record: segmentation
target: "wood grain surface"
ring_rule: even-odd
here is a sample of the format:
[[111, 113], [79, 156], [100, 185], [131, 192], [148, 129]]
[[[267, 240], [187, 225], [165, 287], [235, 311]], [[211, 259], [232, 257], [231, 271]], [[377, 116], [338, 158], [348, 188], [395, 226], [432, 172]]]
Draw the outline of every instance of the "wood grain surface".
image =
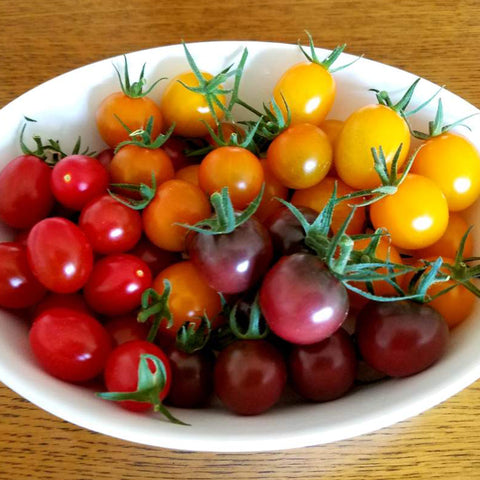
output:
[[[478, 0], [462, 1], [398, 1], [250, 0], [217, 2], [204, 0], [119, 2], [112, 0], [51, 0], [47, 2], [0, 0], [0, 107], [41, 82], [84, 64], [129, 51], [178, 42], [183, 37], [187, 42], [208, 40], [239, 39], [296, 42], [306, 28], [312, 33], [318, 46], [330, 47], [346, 42], [350, 52], [403, 68], [447, 87], [480, 107], [480, 4]], [[142, 479], [204, 479], [228, 477], [234, 479], [395, 479], [480, 479], [480, 381], [441, 405], [417, 417], [372, 434], [330, 445], [263, 454], [212, 454], [180, 452], [139, 446], [83, 430], [45, 413], [0, 384], [0, 479], [93, 479], [97, 480]]]

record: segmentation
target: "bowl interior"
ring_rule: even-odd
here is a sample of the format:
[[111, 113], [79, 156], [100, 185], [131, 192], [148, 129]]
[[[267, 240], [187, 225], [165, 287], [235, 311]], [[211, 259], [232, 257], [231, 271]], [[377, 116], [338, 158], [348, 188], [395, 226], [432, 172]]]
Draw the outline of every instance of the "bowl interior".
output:
[[[27, 323], [10, 313], [0, 312], [0, 380], [21, 395], [42, 408], [72, 423], [106, 434], [144, 444], [187, 450], [229, 452], [275, 450], [331, 442], [375, 430], [419, 413], [451, 396], [480, 377], [480, 359], [477, 352], [480, 341], [480, 319], [478, 302], [472, 316], [454, 330], [447, 354], [433, 367], [415, 376], [399, 380], [390, 380], [354, 390], [339, 400], [322, 404], [295, 403], [289, 399], [267, 413], [257, 417], [237, 417], [219, 407], [197, 410], [171, 410], [191, 427], [173, 425], [153, 417], [131, 413], [94, 397], [91, 389], [64, 383], [49, 376], [38, 366], [29, 349]], [[111, 63], [122, 66], [122, 58], [118, 57], [81, 68], [56, 78], [28, 92], [0, 110], [0, 168], [20, 153], [18, 138], [24, 115], [39, 121], [27, 127], [27, 139], [36, 133], [60, 140], [68, 149], [80, 134], [83, 143], [98, 151], [105, 147], [95, 128], [95, 109], [105, 96], [118, 89], [116, 76]], [[248, 47], [249, 55], [241, 88], [241, 98], [257, 107], [269, 99], [275, 82], [287, 67], [303, 60], [297, 46], [255, 42], [211, 42], [190, 45], [190, 50], [201, 69], [215, 73], [239, 59], [244, 47]], [[361, 59], [350, 67], [335, 74], [338, 89], [336, 101], [329, 118], [345, 119], [356, 108], [376, 101], [370, 88], [386, 89], [396, 97], [415, 81], [415, 75], [366, 59]], [[177, 45], [128, 54], [131, 72], [139, 72], [143, 63], [147, 62], [146, 74], [149, 79], [172, 77], [188, 68], [181, 46]], [[448, 122], [479, 111], [474, 107], [446, 90], [441, 94]], [[437, 91], [439, 87], [422, 79], [412, 101], [413, 108]], [[425, 130], [435, 111], [434, 103], [413, 117], [413, 128]], [[468, 123], [472, 130], [461, 131], [480, 149], [480, 118], [475, 116]], [[476, 206], [469, 209], [468, 216], [472, 224], [477, 224], [480, 211]], [[0, 225], [0, 241], [9, 240], [13, 232]], [[166, 82], [162, 81], [150, 96], [159, 100]], [[343, 53], [338, 63], [352, 61], [354, 57]], [[321, 57], [329, 52], [318, 49]], [[480, 250], [477, 239], [475, 249]]]

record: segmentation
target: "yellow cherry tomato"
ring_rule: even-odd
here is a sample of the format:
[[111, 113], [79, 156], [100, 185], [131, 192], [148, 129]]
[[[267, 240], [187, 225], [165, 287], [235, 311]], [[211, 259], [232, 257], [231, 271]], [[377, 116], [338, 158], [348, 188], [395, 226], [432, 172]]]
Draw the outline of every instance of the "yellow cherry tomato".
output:
[[398, 168], [406, 161], [410, 145], [410, 134], [408, 126], [404, 119], [390, 108], [383, 105], [368, 105], [357, 110], [348, 117], [337, 139], [334, 156], [334, 163], [338, 176], [348, 185], [357, 189], [367, 189], [374, 188], [382, 183], [374, 167], [374, 159], [370, 150], [374, 147], [377, 151], [381, 145], [386, 159], [387, 167], [390, 167], [391, 163], [398, 148], [402, 143], [402, 148], [398, 160]]
[[322, 122], [319, 126], [326, 134], [333, 148], [335, 148], [339, 135], [344, 125], [344, 122], [339, 120], [333, 119], [327, 119]]
[[395, 193], [384, 198], [370, 205], [370, 217], [374, 228], [385, 228], [389, 232], [393, 244], [399, 248], [410, 249], [418, 249], [427, 247], [440, 239], [447, 228], [449, 215], [447, 202], [444, 195], [438, 186], [429, 178], [414, 174], [408, 174]]
[[[170, 126], [175, 122], [175, 134], [187, 137], [203, 137], [209, 133], [207, 128], [203, 122], [207, 124], [213, 129], [216, 125], [215, 120], [203, 95], [189, 90], [179, 82], [192, 87], [198, 87], [200, 83], [193, 72], [187, 72], [174, 77], [167, 86], [163, 94], [161, 102], [161, 111], [166, 125]], [[223, 118], [223, 111], [216, 105], [214, 105], [214, 110], [218, 119]], [[208, 73], [202, 72], [202, 74], [207, 81], [214, 77]], [[216, 96], [220, 102], [225, 105], [226, 100], [223, 95]]]
[[432, 179], [444, 193], [451, 211], [459, 211], [471, 206], [480, 195], [480, 156], [478, 151], [465, 137], [448, 132], [429, 139], [422, 145], [415, 158], [411, 171]]
[[287, 103], [291, 117], [291, 125], [295, 125], [303, 123], [310, 123], [318, 126], [325, 118], [332, 106], [335, 97], [336, 89], [335, 81], [329, 71], [322, 65], [315, 63], [306, 63], [304, 62], [290, 67], [282, 76], [274, 87], [274, 99], [287, 119], [287, 114], [284, 101]]
[[302, 189], [311, 187], [319, 182], [328, 174], [332, 161], [332, 148], [326, 134], [319, 128], [314, 125], [305, 123], [290, 127], [273, 140], [267, 151], [267, 163], [270, 170], [277, 179], [286, 187], [296, 189]]

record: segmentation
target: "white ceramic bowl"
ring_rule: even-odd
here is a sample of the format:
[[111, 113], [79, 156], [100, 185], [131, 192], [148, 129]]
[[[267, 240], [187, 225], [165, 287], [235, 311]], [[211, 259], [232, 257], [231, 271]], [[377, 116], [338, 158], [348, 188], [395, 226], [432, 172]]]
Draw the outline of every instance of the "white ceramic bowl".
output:
[[[218, 407], [199, 410], [171, 410], [191, 427], [174, 425], [147, 415], [130, 413], [109, 402], [96, 398], [90, 390], [62, 382], [48, 375], [38, 366], [29, 349], [26, 325], [11, 314], [0, 312], [0, 380], [16, 392], [40, 407], [72, 423], [102, 433], [135, 442], [174, 449], [225, 452], [266, 451], [327, 443], [373, 431], [420, 413], [455, 394], [480, 377], [480, 318], [478, 304], [475, 312], [453, 332], [448, 352], [436, 365], [418, 375], [403, 379], [387, 381], [355, 390], [339, 400], [322, 404], [283, 404], [262, 415], [254, 417], [236, 416]], [[119, 87], [111, 61], [121, 66], [123, 60], [119, 57], [86, 66], [63, 75], [33, 89], [0, 110], [0, 167], [19, 154], [18, 137], [24, 115], [37, 119], [38, 123], [28, 128], [27, 134], [37, 133], [62, 140], [67, 145], [81, 135], [83, 142], [98, 151], [104, 147], [95, 127], [94, 116], [96, 108], [105, 96]], [[241, 90], [242, 97], [249, 102], [258, 105], [269, 99], [275, 82], [287, 67], [304, 59], [297, 46], [291, 45], [250, 42], [213, 42], [188, 45], [200, 68], [214, 73], [239, 59], [243, 47], [248, 47], [249, 55]], [[373, 87], [387, 90], [395, 94], [403, 91], [417, 78], [404, 71], [362, 58], [350, 67], [335, 74], [338, 87], [337, 100], [329, 117], [343, 119], [356, 108], [376, 100], [368, 89]], [[127, 55], [134, 76], [147, 61], [147, 78], [171, 77], [187, 68], [182, 46], [175, 45], [137, 52]], [[441, 95], [450, 121], [478, 111], [475, 107], [445, 90]], [[422, 79], [412, 102], [413, 107], [435, 92], [439, 87]], [[415, 116], [414, 127], [424, 129], [436, 110], [434, 104]], [[464, 132], [480, 148], [480, 116], [469, 120], [472, 132]], [[166, 82], [161, 82], [151, 96], [159, 99]], [[11, 233], [4, 228], [0, 230], [0, 240], [10, 239]], [[472, 222], [477, 222], [478, 208], [471, 208], [470, 215]], [[352, 61], [353, 57], [343, 54], [337, 63]], [[319, 55], [324, 56], [330, 52], [319, 50]]]

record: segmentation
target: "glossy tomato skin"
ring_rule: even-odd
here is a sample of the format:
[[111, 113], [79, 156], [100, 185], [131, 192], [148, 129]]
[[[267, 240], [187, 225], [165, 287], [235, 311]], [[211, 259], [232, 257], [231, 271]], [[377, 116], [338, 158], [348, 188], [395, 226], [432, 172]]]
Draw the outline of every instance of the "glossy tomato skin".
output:
[[224, 187], [228, 187], [229, 195], [235, 209], [241, 210], [247, 207], [255, 198], [260, 192], [264, 178], [264, 174], [263, 169], [259, 160], [256, 156], [245, 148], [230, 146], [218, 147], [212, 151], [202, 160], [198, 173], [199, 185], [201, 189], [209, 195], [220, 191]]
[[35, 318], [39, 316], [46, 311], [53, 308], [65, 308], [87, 314], [92, 316], [92, 312], [89, 308], [83, 296], [79, 293], [60, 294], [52, 292], [48, 294], [35, 306], [32, 317]]
[[446, 350], [449, 336], [447, 324], [438, 312], [427, 305], [405, 301], [380, 303], [370, 302], [359, 312], [356, 325], [356, 336], [361, 355], [370, 366], [392, 377], [403, 377], [417, 373], [427, 368], [439, 359]]
[[342, 327], [326, 339], [316, 344], [308, 345], [294, 346], [290, 353], [288, 362], [290, 378], [294, 390], [303, 397], [309, 400], [320, 402], [333, 400], [342, 396], [352, 387], [355, 380], [357, 368], [357, 361], [355, 349], [352, 339]]
[[213, 392], [213, 376], [215, 361], [215, 355], [210, 351], [203, 350], [189, 354], [175, 347], [172, 347], [166, 351], [172, 370], [172, 384], [166, 402], [174, 406], [182, 408], [192, 408], [204, 406], [210, 398]]
[[2, 193], [0, 197], [0, 220], [11, 227], [21, 229], [28, 229], [48, 215], [54, 205], [54, 198], [50, 188], [51, 169], [39, 158], [31, 155], [21, 155], [8, 163], [0, 173], [0, 189]]
[[114, 154], [114, 149], [112, 148], [107, 148], [99, 152], [96, 156], [96, 158], [101, 165], [108, 170], [110, 164], [113, 158]]
[[271, 262], [273, 255], [271, 240], [267, 230], [254, 216], [228, 234], [210, 235], [199, 233], [190, 234], [186, 242], [187, 250], [191, 260], [206, 279], [211, 288], [222, 293], [231, 294], [244, 292], [253, 286], [266, 272]]
[[129, 315], [115, 317], [108, 319], [104, 325], [106, 330], [108, 331], [112, 338], [114, 345], [116, 346], [135, 340], [139, 340], [146, 341], [149, 331], [149, 325], [146, 323], [139, 323], [135, 314], [131, 314]]
[[41, 221], [32, 228], [27, 239], [27, 251], [30, 268], [39, 281], [50, 290], [57, 293], [73, 293], [84, 286], [91, 272], [93, 263], [93, 256], [91, 246], [82, 230], [69, 220], [57, 217], [51, 217]]
[[52, 171], [50, 184], [53, 193], [58, 202], [69, 209], [80, 210], [90, 201], [106, 192], [109, 184], [109, 177], [108, 172], [102, 164], [95, 158], [84, 155], [70, 155], [60, 160], [54, 167]]
[[327, 136], [321, 129], [314, 125], [306, 123], [289, 127], [274, 139], [267, 150], [267, 164], [274, 176], [284, 185], [289, 188], [300, 189], [312, 187], [321, 181], [329, 172], [332, 162], [332, 148]]
[[287, 373], [285, 362], [278, 350], [271, 344], [263, 340], [241, 340], [233, 343], [220, 352], [215, 365], [214, 378], [215, 393], [224, 405], [230, 410], [241, 415], [257, 415], [271, 408], [279, 399], [284, 389], [286, 383]]
[[28, 264], [26, 248], [19, 243], [13, 242], [4, 242], [0, 244], [0, 307], [17, 309], [26, 308], [34, 305], [42, 299], [46, 292], [45, 288], [33, 275]]
[[345, 288], [329, 271], [323, 262], [315, 256], [307, 253], [296, 253], [289, 256], [282, 257], [269, 271], [264, 278], [260, 291], [260, 307], [268, 325], [275, 334], [285, 340], [295, 344], [313, 344], [325, 339], [335, 332], [345, 320], [349, 309], [348, 296]]
[[189, 165], [182, 168], [176, 171], [175, 176], [176, 179], [184, 180], [197, 186], [199, 186], [199, 172], [200, 166], [195, 164], [196, 165]]
[[110, 316], [125, 315], [140, 306], [142, 293], [151, 286], [152, 280], [151, 273], [146, 264], [137, 257], [127, 254], [114, 254], [102, 258], [95, 263], [91, 274], [84, 288], [84, 295], [88, 305], [96, 312]]
[[110, 254], [126, 252], [134, 247], [140, 239], [142, 234], [142, 222], [140, 213], [119, 202], [107, 194], [96, 198], [87, 204], [82, 210], [79, 221], [79, 226], [86, 235], [91, 245], [94, 252], [102, 254]]
[[96, 113], [96, 121], [98, 130], [102, 138], [111, 148], [115, 148], [122, 141], [130, 140], [129, 133], [122, 125], [118, 118], [132, 131], [145, 128], [150, 117], [154, 118], [152, 133], [152, 138], [156, 138], [162, 130], [163, 126], [163, 121], [160, 109], [149, 97], [133, 98], [129, 97], [122, 92], [115, 92], [104, 99], [100, 105]]
[[147, 238], [143, 237], [129, 253], [139, 258], [146, 263], [154, 277], [167, 267], [177, 262], [181, 261], [181, 254], [161, 249], [148, 240]]
[[80, 382], [89, 380], [94, 378], [102, 372], [111, 349], [111, 340], [109, 335], [101, 324], [94, 317], [78, 311], [65, 308], [52, 308], [45, 311], [35, 318], [29, 335], [31, 348], [35, 356], [44, 369], [53, 376], [69, 382]]
[[[114, 349], [109, 356], [105, 368], [104, 377], [107, 390], [111, 392], [132, 392], [136, 391], [138, 382], [138, 370], [141, 354], [148, 354], [156, 356], [165, 366], [166, 374], [166, 380], [164, 389], [160, 392], [159, 399], [163, 400], [168, 393], [171, 385], [171, 369], [168, 359], [163, 351], [158, 347], [150, 342], [138, 340], [122, 343]], [[142, 412], [152, 409], [152, 403], [127, 400], [118, 402], [121, 407], [131, 411]], [[152, 373], [155, 372], [155, 365], [147, 358], [147, 362]]]

